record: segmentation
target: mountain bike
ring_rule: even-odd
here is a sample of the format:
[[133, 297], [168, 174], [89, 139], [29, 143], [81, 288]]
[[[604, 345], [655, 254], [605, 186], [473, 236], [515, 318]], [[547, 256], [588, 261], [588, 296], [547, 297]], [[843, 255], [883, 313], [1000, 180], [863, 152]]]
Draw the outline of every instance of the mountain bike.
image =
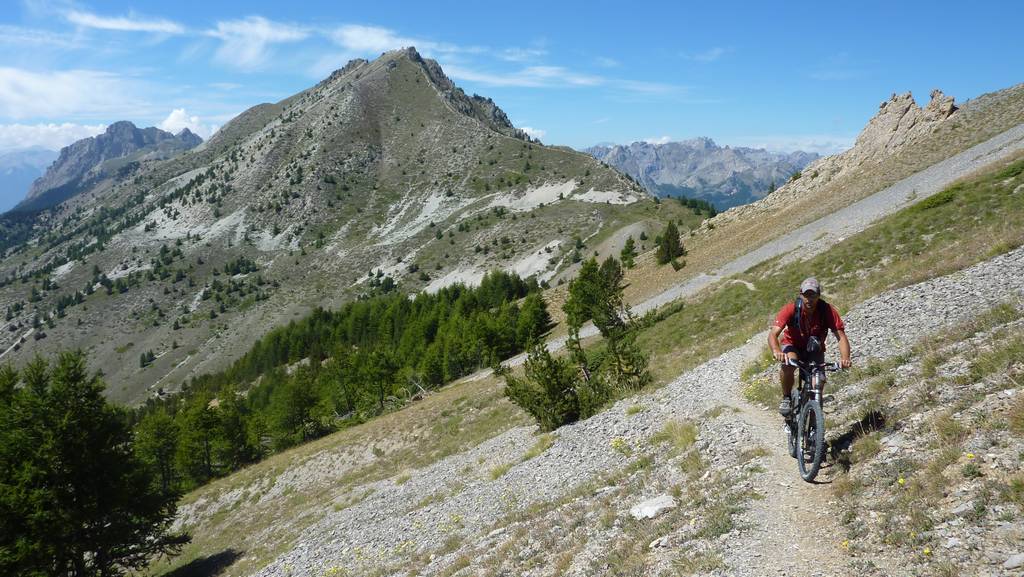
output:
[[787, 358], [783, 364], [797, 367], [799, 372], [799, 383], [791, 392], [791, 412], [786, 418], [789, 451], [791, 456], [797, 459], [799, 472], [805, 481], [810, 482], [816, 477], [823, 459], [825, 447], [824, 435], [825, 429], [823, 407], [824, 398], [822, 393], [826, 378], [826, 373], [840, 370], [838, 363], [827, 363], [803, 362]]

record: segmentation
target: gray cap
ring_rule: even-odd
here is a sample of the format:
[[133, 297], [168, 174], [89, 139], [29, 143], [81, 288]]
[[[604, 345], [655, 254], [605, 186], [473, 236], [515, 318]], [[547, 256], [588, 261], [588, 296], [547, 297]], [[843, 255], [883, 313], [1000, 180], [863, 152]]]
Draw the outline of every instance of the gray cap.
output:
[[800, 290], [801, 293], [804, 293], [808, 291], [812, 291], [819, 294], [821, 293], [821, 287], [819, 281], [813, 277], [809, 277], [801, 283]]

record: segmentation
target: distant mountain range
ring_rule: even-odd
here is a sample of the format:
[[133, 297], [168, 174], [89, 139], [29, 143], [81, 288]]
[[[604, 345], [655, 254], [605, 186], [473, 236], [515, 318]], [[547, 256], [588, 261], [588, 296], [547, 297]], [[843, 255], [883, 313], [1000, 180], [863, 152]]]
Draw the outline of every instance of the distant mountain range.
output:
[[0, 154], [0, 213], [6, 212], [23, 199], [34, 181], [45, 173], [46, 169], [58, 156], [58, 152], [41, 148], [28, 149], [12, 151]]
[[119, 121], [110, 125], [103, 134], [83, 139], [63, 148], [56, 160], [43, 176], [34, 182], [24, 200], [15, 207], [19, 211], [35, 211], [53, 206], [91, 188], [103, 178], [131, 172], [141, 161], [166, 159], [202, 143], [202, 139], [186, 128], [176, 135], [154, 127], [140, 129], [128, 121]]
[[783, 184], [795, 173], [819, 158], [818, 154], [799, 151], [790, 153], [771, 152], [766, 150], [740, 147], [718, 146], [711, 138], [702, 137], [684, 141], [655, 144], [644, 142], [635, 142], [629, 145], [600, 145], [588, 148], [585, 152], [631, 176], [651, 192], [659, 196], [682, 196], [707, 200], [720, 210], [748, 203], [762, 198], [776, 186]]

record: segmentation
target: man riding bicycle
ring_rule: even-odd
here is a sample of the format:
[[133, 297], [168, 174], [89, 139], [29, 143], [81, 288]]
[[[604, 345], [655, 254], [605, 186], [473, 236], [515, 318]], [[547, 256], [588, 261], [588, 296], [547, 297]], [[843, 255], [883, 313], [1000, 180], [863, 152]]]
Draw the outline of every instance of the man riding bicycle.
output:
[[[825, 341], [829, 330], [833, 331], [838, 341], [840, 356], [840, 366], [845, 369], [851, 366], [849, 341], [845, 333], [845, 326], [837, 310], [820, 298], [821, 288], [817, 278], [809, 277], [801, 283], [799, 296], [796, 301], [786, 304], [779, 312], [769, 332], [768, 343], [776, 360], [782, 362], [787, 358], [807, 362], [824, 363]], [[779, 411], [783, 416], [788, 416], [792, 410], [790, 397], [794, 382], [795, 366], [783, 365], [780, 372], [782, 395]], [[816, 336], [822, 345], [817, 353], [807, 353], [808, 339]], [[780, 333], [782, 335], [781, 346], [779, 340]]]

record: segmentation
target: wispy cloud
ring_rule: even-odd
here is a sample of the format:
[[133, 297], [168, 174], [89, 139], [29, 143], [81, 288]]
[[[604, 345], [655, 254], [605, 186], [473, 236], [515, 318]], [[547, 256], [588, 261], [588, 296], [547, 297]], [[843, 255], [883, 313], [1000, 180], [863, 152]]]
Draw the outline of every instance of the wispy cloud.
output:
[[28, 148], [37, 146], [52, 150], [57, 150], [78, 140], [101, 133], [105, 128], [104, 124], [87, 125], [70, 123], [46, 123], [42, 124], [0, 124], [0, 151], [5, 151]]
[[447, 74], [453, 78], [498, 87], [554, 87], [577, 86], [597, 86], [605, 83], [605, 79], [597, 76], [575, 73], [563, 67], [555, 66], [532, 66], [508, 73], [495, 73], [479, 71], [454, 64], [445, 64], [444, 69]]
[[665, 135], [658, 137], [652, 137], [644, 138], [642, 141], [651, 144], [657, 144], [655, 145], [665, 144], [672, 141], [672, 137]]
[[681, 56], [686, 59], [698, 62], [711, 62], [716, 61], [731, 51], [731, 49], [723, 47], [713, 47], [705, 50], [693, 53], [685, 53]]
[[480, 47], [465, 47], [418, 38], [403, 36], [393, 30], [383, 27], [351, 24], [338, 27], [329, 33], [329, 37], [337, 44], [349, 52], [365, 56], [405, 47], [416, 47], [418, 51], [428, 54], [477, 53], [485, 51]]
[[17, 47], [36, 47], [45, 46], [66, 49], [80, 48], [84, 46], [82, 40], [71, 35], [57, 33], [45, 30], [35, 29], [9, 25], [0, 25], [0, 43]]
[[756, 148], [761, 148], [777, 152], [789, 152], [798, 151], [813, 152], [823, 155], [831, 155], [847, 150], [853, 146], [856, 136], [852, 135], [828, 134], [797, 134], [793, 135], [778, 135], [744, 136], [729, 139], [729, 145]]
[[133, 100], [134, 90], [130, 82], [115, 74], [91, 70], [75, 70], [35, 72], [17, 68], [0, 68], [0, 116], [13, 119], [40, 118], [67, 116], [102, 118], [112, 113], [123, 117], [138, 107], [139, 103]]
[[620, 66], [620, 62], [612, 58], [606, 57], [599, 57], [595, 59], [595, 63], [599, 66], [606, 68], [614, 68]]
[[296, 42], [306, 39], [310, 34], [309, 29], [294, 25], [275, 22], [259, 16], [250, 16], [243, 19], [218, 22], [215, 30], [208, 31], [207, 35], [221, 39], [222, 44], [216, 53], [216, 59], [223, 64], [245, 70], [257, 70], [265, 65], [271, 53], [270, 46], [274, 44]]
[[71, 10], [65, 13], [65, 19], [78, 26], [106, 30], [159, 33], [164, 34], [181, 34], [185, 32], [185, 28], [178, 23], [165, 19], [148, 19], [131, 14], [126, 16], [106, 17], [78, 10]]
[[511, 47], [498, 52], [496, 56], [502, 60], [513, 62], [522, 62], [533, 61], [543, 57], [548, 54], [547, 50], [542, 48], [531, 48]]

